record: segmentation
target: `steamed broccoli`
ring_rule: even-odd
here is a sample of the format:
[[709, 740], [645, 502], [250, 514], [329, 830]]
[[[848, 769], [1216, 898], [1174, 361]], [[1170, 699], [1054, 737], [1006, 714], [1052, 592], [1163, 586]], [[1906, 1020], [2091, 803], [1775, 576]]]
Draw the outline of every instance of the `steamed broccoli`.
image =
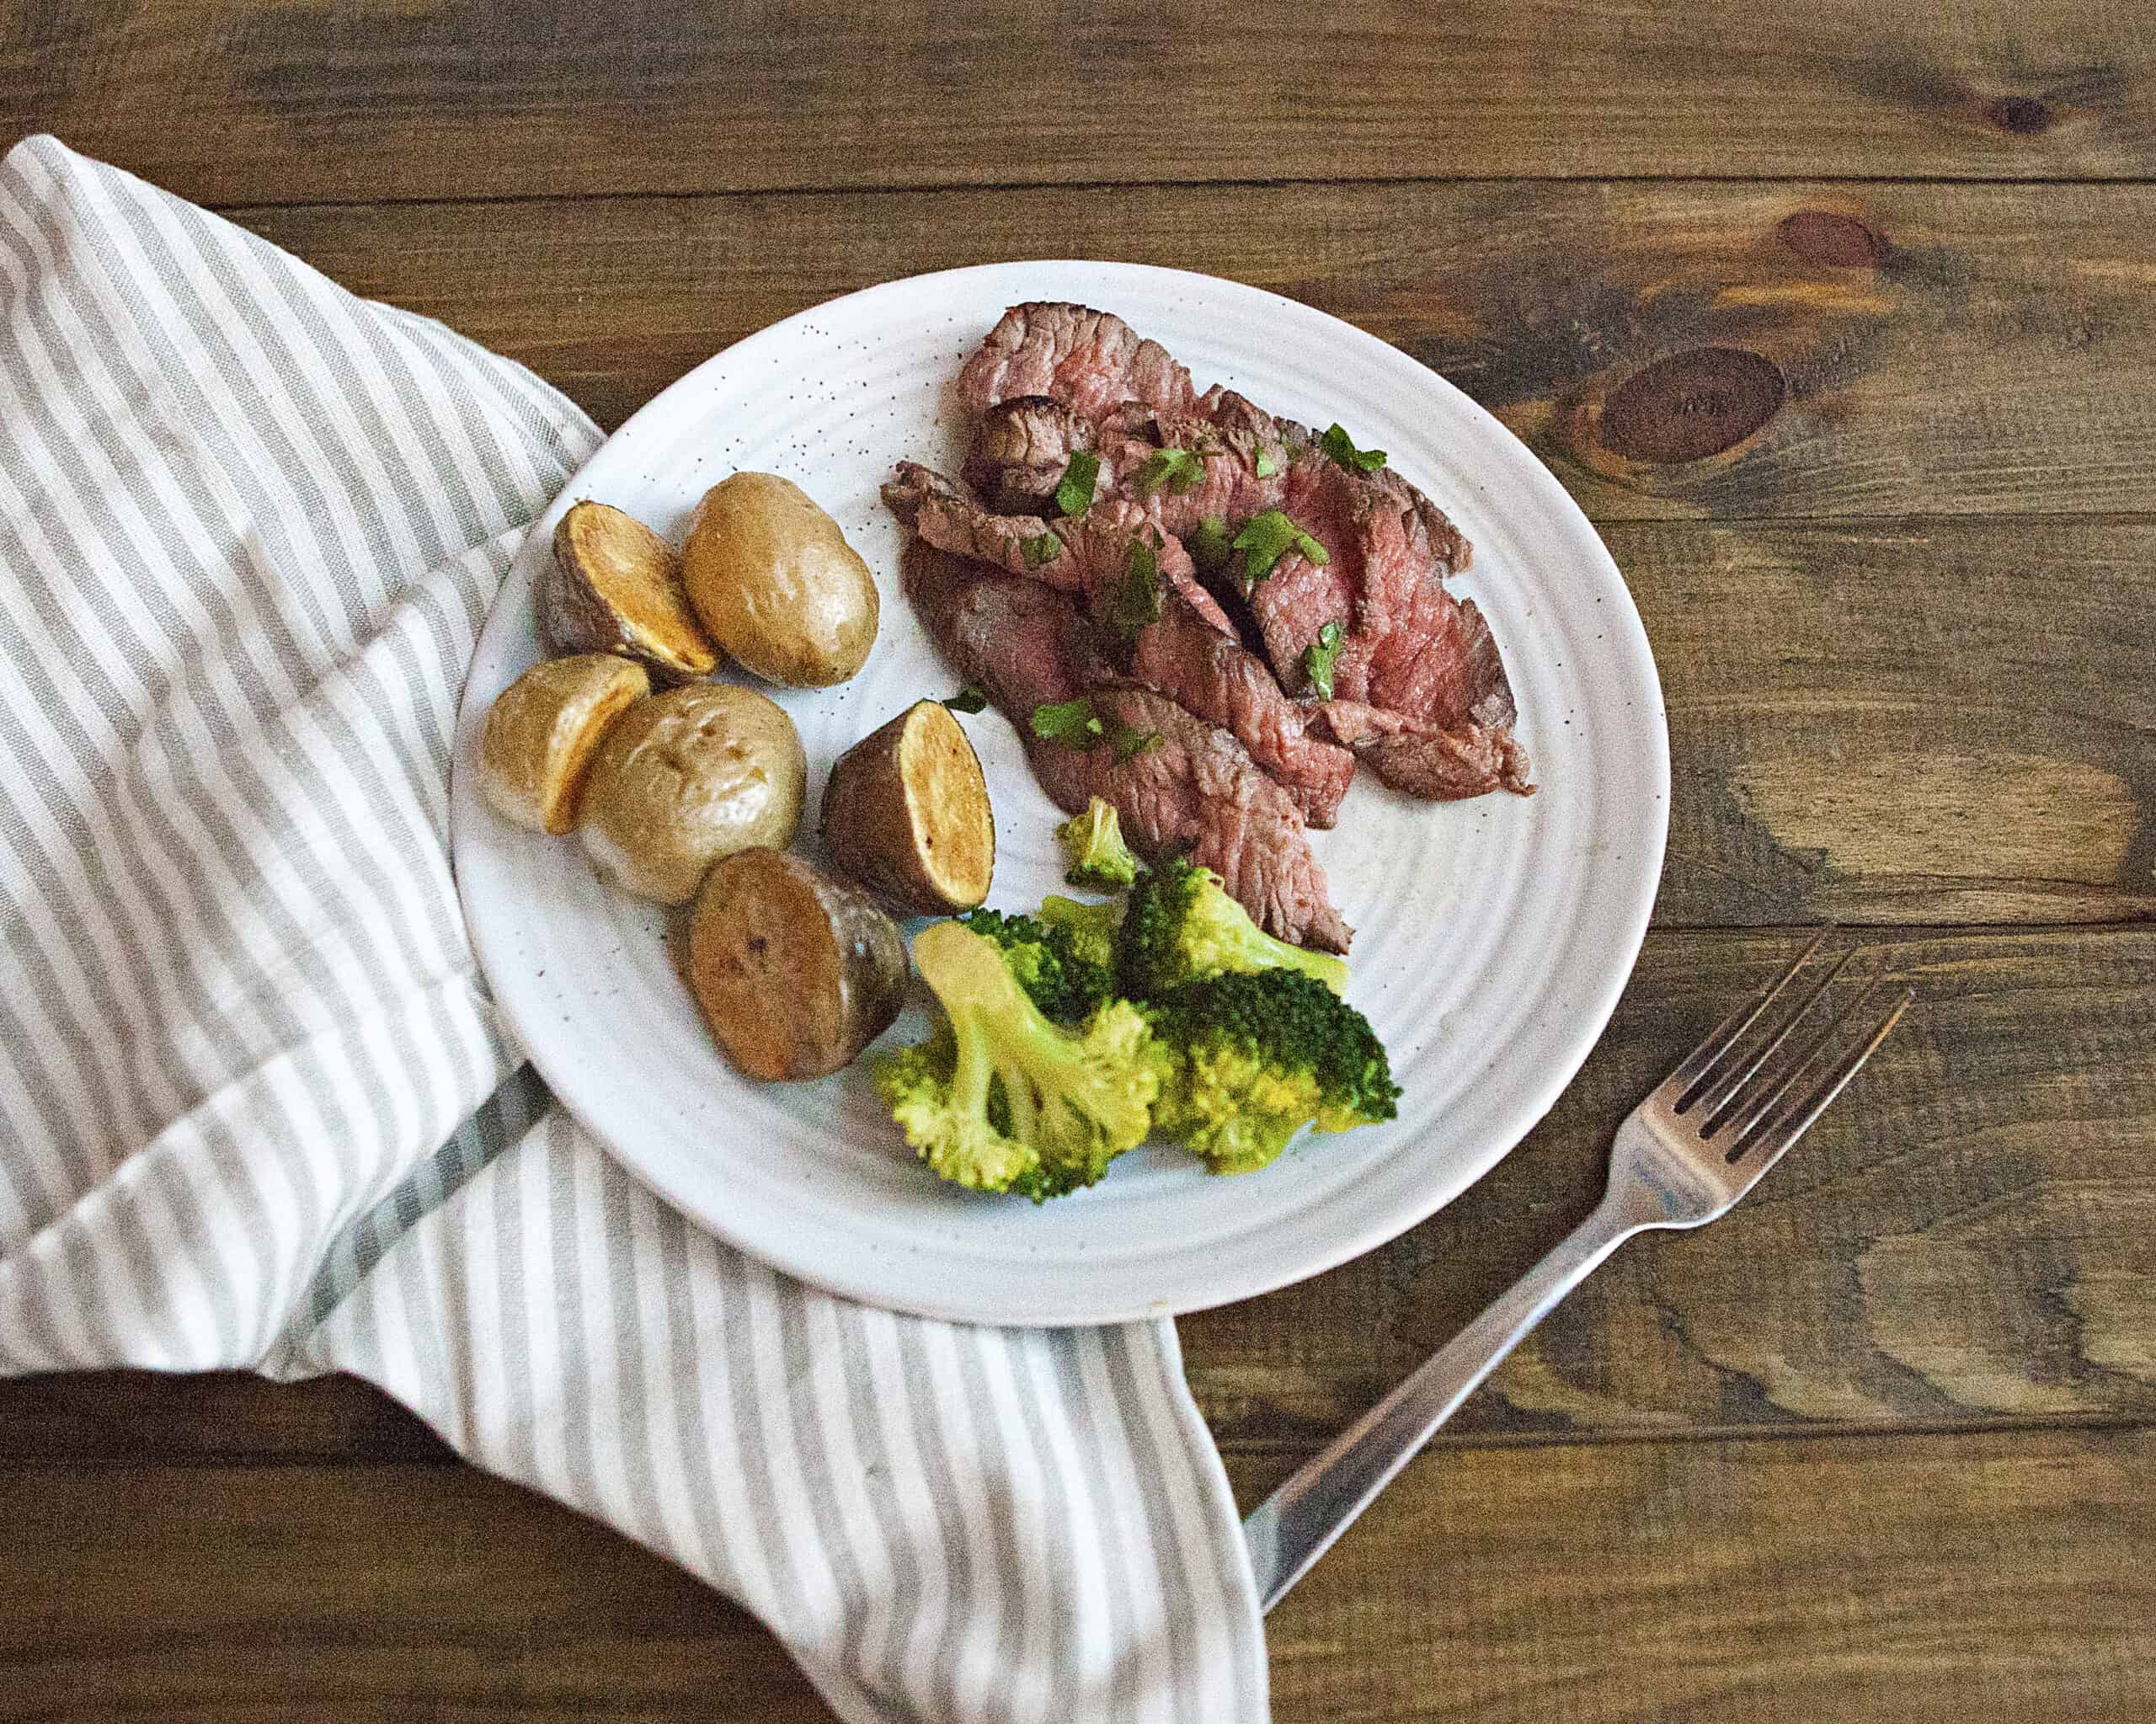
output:
[[1103, 985], [1112, 992], [1117, 933], [1123, 916], [1123, 904], [1115, 899], [1092, 905], [1053, 894], [1042, 900], [1038, 919], [1068, 943], [1062, 947], [1084, 964], [1097, 965], [1108, 979]]
[[1392, 1080], [1385, 1052], [1364, 1015], [1301, 970], [1276, 968], [1252, 972], [1226, 972], [1187, 984], [1158, 999], [1147, 1008], [1154, 1037], [1147, 1049], [1162, 1080], [1154, 1113], [1154, 1130], [1199, 1153], [1216, 1173], [1250, 1172], [1271, 1162], [1305, 1124], [1329, 1133], [1394, 1118], [1400, 1091]]
[[1114, 995], [1112, 952], [1101, 949], [1099, 940], [1049, 921], [979, 908], [958, 918], [962, 925], [998, 946], [1019, 985], [1047, 1017], [1065, 1027], [1079, 1024]]
[[1091, 798], [1087, 809], [1057, 827], [1057, 833], [1070, 862], [1065, 883], [1077, 886], [1091, 886], [1102, 890], [1114, 890], [1132, 884], [1139, 871], [1138, 857], [1129, 850], [1120, 832], [1119, 814], [1113, 805], [1097, 796]]
[[874, 1081], [910, 1142], [938, 1176], [977, 1189], [1017, 1192], [1038, 1202], [1092, 1184], [1115, 1156], [1145, 1139], [1159, 1070], [1145, 1050], [1150, 1034], [1143, 1015], [1127, 1001], [1113, 1001], [1096, 1010], [1081, 1031], [1065, 1030], [1043, 1016], [1006, 959], [1009, 948], [956, 922], [938, 922], [924, 930], [913, 942], [913, 963], [948, 1014], [949, 1023], [926, 1043], [887, 1055], [878, 1062]]
[[1189, 982], [1220, 974], [1285, 968], [1312, 976], [1336, 995], [1344, 988], [1348, 970], [1343, 959], [1287, 944], [1262, 932], [1213, 872], [1178, 859], [1157, 870], [1142, 873], [1130, 893], [1118, 942], [1119, 976], [1125, 994], [1148, 1001]]

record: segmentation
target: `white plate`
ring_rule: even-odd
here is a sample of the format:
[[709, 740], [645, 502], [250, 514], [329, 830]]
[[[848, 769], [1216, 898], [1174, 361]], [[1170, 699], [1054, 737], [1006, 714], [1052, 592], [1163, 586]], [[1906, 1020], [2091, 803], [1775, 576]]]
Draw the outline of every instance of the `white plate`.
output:
[[[803, 1278], [886, 1307], [995, 1323], [1098, 1323], [1216, 1305], [1298, 1281], [1371, 1249], [1433, 1213], [1492, 1166], [1550, 1108], [1602, 1031], [1638, 951], [1659, 875], [1669, 782], [1664, 711], [1649, 645], [1621, 576], [1585, 518], [1551, 475], [1493, 418], [1421, 365], [1366, 333], [1274, 294], [1205, 276], [1122, 264], [1041, 262], [961, 270], [889, 283], [794, 316], [712, 358], [659, 395], [609, 440], [537, 524], [484, 628], [463, 697], [451, 797], [454, 866], [477, 952], [502, 1013], [553, 1091], [633, 1174], [721, 1237]], [[574, 840], [547, 840], [502, 823], [475, 794], [477, 734], [493, 697], [539, 654], [531, 595], [558, 514], [579, 498], [611, 502], [676, 538], [702, 490], [737, 468], [785, 473], [835, 515], [882, 586], [882, 632], [865, 671], [837, 691], [774, 694], [795, 718], [808, 754], [812, 799], [842, 748], [915, 699], [957, 687], [898, 590], [901, 532], [877, 491], [902, 456], [955, 472], [961, 449], [945, 385], [1007, 304], [1069, 298], [1115, 311], [1187, 364], [1200, 385], [1226, 382], [1273, 411], [1321, 426], [1337, 419], [1446, 508], [1475, 544], [1473, 570], [1455, 584], [1487, 614], [1505, 658], [1540, 793], [1435, 806], [1401, 799], [1362, 775], [1332, 831], [1312, 835], [1337, 904], [1357, 931], [1350, 997], [1371, 1017], [1405, 1092], [1396, 1122], [1298, 1142], [1262, 1172], [1218, 1179], [1181, 1152], [1150, 1147], [1118, 1161], [1098, 1188], [1044, 1206], [944, 1186], [915, 1163], [873, 1092], [865, 1065], [808, 1085], [756, 1084], [737, 1076], [708, 1038], [669, 959], [664, 913], [600, 888]], [[1060, 885], [1053, 807], [1033, 780], [1011, 727], [992, 711], [966, 719], [995, 798], [998, 857], [991, 905], [1028, 908]], [[893, 1033], [916, 1038], [926, 1019], [915, 1007]]]

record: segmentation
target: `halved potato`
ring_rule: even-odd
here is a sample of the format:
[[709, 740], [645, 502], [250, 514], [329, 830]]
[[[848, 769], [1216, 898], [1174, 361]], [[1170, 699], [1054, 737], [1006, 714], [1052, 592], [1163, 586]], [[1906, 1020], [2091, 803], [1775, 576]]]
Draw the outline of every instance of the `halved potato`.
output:
[[683, 554], [683, 582], [696, 614], [719, 646], [755, 675], [789, 687], [823, 687], [846, 681], [865, 663], [878, 632], [880, 596], [867, 563], [847, 543], [836, 521], [790, 480], [767, 473], [744, 472], [733, 474], [707, 491], [694, 514]]
[[751, 1076], [769, 1080], [814, 1078], [844, 1068], [894, 1021], [904, 1001], [910, 970], [905, 942], [894, 922], [857, 889], [777, 849], [753, 846], [723, 858], [711, 868], [698, 894], [690, 926], [687, 976], [693, 994], [709, 1027], [735, 1064]]
[[854, 745], [835, 762], [824, 794], [821, 830], [839, 867], [894, 909], [909, 915], [947, 915], [979, 906], [988, 895], [995, 855], [993, 816], [984, 772], [964, 729], [942, 703], [924, 698]]
[[526, 670], [497, 698], [488, 716], [481, 739], [481, 787], [486, 799], [499, 813], [520, 825], [558, 835], [574, 830], [590, 761], [609, 727], [623, 711], [649, 693], [649, 679], [643, 668], [611, 654], [591, 654], [542, 661]]
[[542, 631], [559, 653], [613, 652], [644, 664], [663, 686], [707, 675], [718, 663], [717, 649], [693, 611], [682, 584], [680, 558], [670, 545], [639, 521], [612, 506], [587, 500], [576, 503], [559, 520], [553, 537], [554, 563], [539, 584]]
[[799, 825], [804, 793], [805, 758], [798, 733], [787, 715], [766, 696], [735, 685], [695, 684], [658, 693], [633, 707], [609, 729], [591, 763], [579, 837], [601, 878], [612, 886], [655, 901], [682, 905], [694, 896], [707, 869], [719, 857], [755, 845], [790, 844]]

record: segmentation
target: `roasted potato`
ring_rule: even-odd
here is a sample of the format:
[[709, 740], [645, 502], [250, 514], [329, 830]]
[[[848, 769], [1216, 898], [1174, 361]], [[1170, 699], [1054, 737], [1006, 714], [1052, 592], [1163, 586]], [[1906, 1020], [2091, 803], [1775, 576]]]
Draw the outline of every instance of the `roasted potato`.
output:
[[757, 675], [789, 687], [825, 687], [845, 681], [862, 668], [877, 637], [879, 594], [866, 563], [846, 542], [836, 522], [792, 482], [767, 473], [739, 472], [709, 489], [696, 508], [683, 553], [684, 584], [696, 615], [723, 649]]
[[562, 517], [554, 533], [554, 562], [541, 581], [538, 600], [542, 631], [558, 653], [614, 652], [643, 664], [663, 686], [675, 685], [709, 674], [718, 664], [717, 649], [689, 604], [681, 579], [681, 560], [670, 545], [644, 525], [610, 504], [579, 501]]
[[611, 724], [623, 711], [649, 693], [649, 679], [642, 667], [611, 654], [590, 654], [542, 661], [526, 670], [499, 697], [488, 713], [480, 742], [480, 785], [485, 798], [503, 817], [527, 828], [560, 835], [575, 828], [590, 760]]
[[844, 1068], [896, 1018], [905, 995], [910, 963], [896, 924], [857, 889], [776, 849], [752, 846], [724, 857], [710, 869], [697, 895], [689, 932], [687, 981], [707, 1024], [734, 1063], [749, 1075], [768, 1080], [816, 1078]]
[[971, 909], [985, 901], [995, 857], [994, 822], [985, 775], [963, 728], [941, 702], [923, 699], [855, 745], [835, 764], [824, 795], [821, 830], [840, 868], [900, 914], [942, 915]]
[[804, 792], [805, 760], [798, 734], [787, 714], [760, 693], [731, 685], [699, 684], [655, 694], [629, 709], [608, 731], [591, 763], [579, 836], [601, 878], [621, 889], [665, 904], [686, 903], [716, 858], [753, 845], [783, 846], [792, 841], [799, 825]]

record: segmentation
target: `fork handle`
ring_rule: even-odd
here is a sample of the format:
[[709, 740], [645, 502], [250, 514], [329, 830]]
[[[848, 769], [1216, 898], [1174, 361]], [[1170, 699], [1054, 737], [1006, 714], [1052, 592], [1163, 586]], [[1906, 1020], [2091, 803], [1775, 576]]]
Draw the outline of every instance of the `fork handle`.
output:
[[1613, 1194], [1581, 1225], [1387, 1396], [1285, 1481], [1245, 1520], [1244, 1533], [1255, 1573], [1261, 1609], [1269, 1611], [1518, 1343], [1565, 1296], [1645, 1224]]

